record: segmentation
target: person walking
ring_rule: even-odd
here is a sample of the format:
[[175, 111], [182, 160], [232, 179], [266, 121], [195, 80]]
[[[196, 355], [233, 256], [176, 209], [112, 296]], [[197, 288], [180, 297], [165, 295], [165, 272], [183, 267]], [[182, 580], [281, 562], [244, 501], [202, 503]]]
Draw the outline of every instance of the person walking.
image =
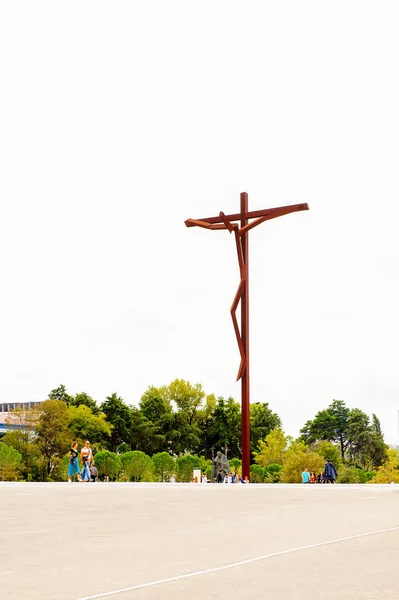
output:
[[336, 478], [337, 476], [337, 472], [333, 463], [328, 459], [327, 458], [326, 463], [324, 469], [323, 475], [325, 483], [335, 483]]
[[89, 441], [85, 441], [85, 446], [82, 447], [81, 452], [81, 458], [83, 466], [81, 473], [81, 481], [91, 481], [90, 466], [93, 459], [93, 453]]
[[69, 458], [68, 471], [68, 482], [72, 482], [77, 475], [78, 479], [80, 481], [80, 471], [78, 459], [79, 452], [78, 451], [78, 445], [76, 441], [74, 441], [71, 446], [71, 448], [68, 454]]

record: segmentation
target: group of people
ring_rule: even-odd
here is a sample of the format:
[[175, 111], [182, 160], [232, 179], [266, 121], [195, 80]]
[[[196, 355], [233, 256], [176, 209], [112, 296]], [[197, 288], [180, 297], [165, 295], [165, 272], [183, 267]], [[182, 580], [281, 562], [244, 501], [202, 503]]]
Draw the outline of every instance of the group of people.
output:
[[316, 483], [321, 484], [330, 483], [334, 484], [338, 474], [335, 465], [327, 458], [324, 469], [323, 468], [318, 475], [313, 469], [310, 473], [307, 467], [302, 473], [302, 483], [308, 484], [312, 484]]
[[221, 483], [230, 484], [239, 483], [245, 484], [249, 483], [249, 481], [248, 477], [243, 478], [241, 477], [234, 471], [227, 473], [223, 476], [223, 472], [221, 471], [220, 470], [217, 476], [217, 483]]
[[83, 466], [80, 469], [79, 462], [79, 456], [78, 443], [74, 441], [68, 454], [69, 458], [68, 473], [68, 482], [72, 482], [76, 476], [79, 482], [97, 481], [98, 475], [98, 471], [94, 464], [93, 452], [89, 441], [86, 441], [80, 452], [81, 461]]
[[[240, 483], [245, 484], [249, 483], [248, 477], [242, 478], [234, 471], [224, 474], [222, 470], [219, 470], [216, 480], [217, 483], [222, 483], [229, 484]], [[212, 482], [208, 478], [205, 472], [202, 472], [201, 483], [205, 483]], [[196, 476], [192, 482], [194, 483], [198, 483]]]

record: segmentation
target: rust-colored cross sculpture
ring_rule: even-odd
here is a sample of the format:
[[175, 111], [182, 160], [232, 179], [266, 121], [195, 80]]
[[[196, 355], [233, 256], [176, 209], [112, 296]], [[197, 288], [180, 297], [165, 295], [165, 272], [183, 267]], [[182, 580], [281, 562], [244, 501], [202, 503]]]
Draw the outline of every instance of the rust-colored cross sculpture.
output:
[[[265, 221], [298, 211], [308, 210], [308, 204], [299, 204], [269, 209], [248, 212], [248, 194], [244, 191], [240, 196], [240, 213], [227, 215], [220, 211], [219, 216], [197, 219], [189, 219], [185, 221], [187, 227], [196, 226], [212, 230], [227, 230], [235, 235], [235, 239], [240, 273], [240, 282], [230, 311], [239, 349], [241, 360], [236, 381], [241, 380], [242, 395], [241, 402], [242, 408], [241, 412], [242, 434], [242, 478], [250, 477], [250, 396], [249, 373], [249, 321], [248, 264], [248, 231]], [[236, 315], [237, 308], [241, 300], [241, 328], [239, 327]]]

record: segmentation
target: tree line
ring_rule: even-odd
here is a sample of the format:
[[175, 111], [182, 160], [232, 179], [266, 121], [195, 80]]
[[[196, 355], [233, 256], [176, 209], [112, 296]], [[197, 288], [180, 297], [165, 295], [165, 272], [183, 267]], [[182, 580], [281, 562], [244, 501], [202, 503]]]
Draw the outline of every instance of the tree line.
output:
[[[193, 468], [199, 468], [210, 475], [212, 453], [220, 449], [227, 453], [232, 469], [241, 472], [241, 412], [239, 403], [233, 399], [206, 395], [201, 385], [178, 379], [160, 388], [150, 386], [142, 396], [138, 406], [129, 406], [115, 392], [99, 404], [85, 392], [70, 396], [64, 384], [52, 390], [45, 401], [30, 409], [15, 409], [9, 416], [10, 425], [24, 426], [7, 432], [0, 443], [0, 479], [21, 479], [31, 481], [54, 481], [67, 479], [68, 453], [72, 441], [77, 441], [80, 448], [86, 439], [90, 440], [94, 452], [96, 465], [102, 478], [126, 481], [167, 481], [174, 474], [178, 481], [191, 481]], [[339, 471], [339, 482], [365, 482], [380, 477], [383, 469], [390, 465], [386, 478], [399, 482], [398, 457], [385, 443], [378, 418], [373, 414], [371, 419], [360, 409], [349, 409], [343, 401], [334, 401], [328, 408], [317, 413], [314, 419], [304, 424], [297, 441], [284, 434], [280, 417], [265, 403], [252, 403], [250, 409], [251, 439], [251, 482], [300, 481], [300, 472], [306, 467], [316, 470], [321, 468], [326, 458], [332, 459]]]

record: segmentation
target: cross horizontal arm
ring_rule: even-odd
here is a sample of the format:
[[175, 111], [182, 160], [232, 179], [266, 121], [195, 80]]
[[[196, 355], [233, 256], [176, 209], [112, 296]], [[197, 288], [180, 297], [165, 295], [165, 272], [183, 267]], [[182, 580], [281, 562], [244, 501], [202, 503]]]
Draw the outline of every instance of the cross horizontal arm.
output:
[[268, 220], [294, 212], [298, 211], [307, 210], [309, 209], [308, 204], [305, 203], [301, 204], [289, 205], [287, 206], [248, 212], [244, 214], [240, 213], [225, 215], [223, 220], [220, 216], [197, 219], [189, 219], [185, 221], [186, 227], [191, 227], [199, 225], [199, 222], [203, 223], [202, 227], [206, 227], [205, 223], [212, 224], [217, 224], [225, 222], [225, 220], [232, 221], [241, 220], [242, 218], [249, 219], [263, 217], [265, 218], [262, 220]]
[[211, 224], [205, 221], [201, 220], [191, 219], [187, 219], [185, 223], [187, 227], [198, 226], [203, 228], [215, 230], [222, 229], [226, 229], [226, 225], [222, 224]]

